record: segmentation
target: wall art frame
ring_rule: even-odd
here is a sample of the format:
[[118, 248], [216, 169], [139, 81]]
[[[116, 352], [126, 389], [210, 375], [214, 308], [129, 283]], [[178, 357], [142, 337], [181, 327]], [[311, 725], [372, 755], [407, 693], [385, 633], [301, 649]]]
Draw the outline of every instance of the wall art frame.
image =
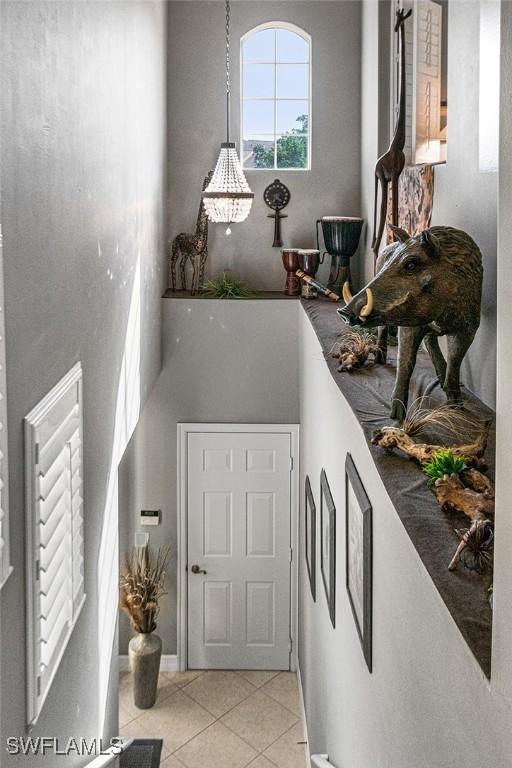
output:
[[309, 476], [306, 476], [305, 483], [305, 556], [312, 598], [316, 603], [316, 522], [317, 516], [316, 511], [316, 507], [310, 481]]
[[321, 469], [320, 486], [321, 491], [320, 498], [321, 564], [322, 577], [332, 626], [335, 627], [336, 578], [336, 509], [325, 470]]
[[351, 455], [347, 453], [345, 465], [345, 514], [346, 534], [345, 539], [346, 553], [346, 587], [354, 619], [368, 669], [372, 673], [372, 583], [373, 559], [372, 506]]

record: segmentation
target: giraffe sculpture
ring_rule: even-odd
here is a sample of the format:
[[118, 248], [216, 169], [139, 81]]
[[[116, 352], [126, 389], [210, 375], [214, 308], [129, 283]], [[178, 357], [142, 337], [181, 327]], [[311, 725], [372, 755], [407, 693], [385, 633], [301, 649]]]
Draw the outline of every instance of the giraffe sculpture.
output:
[[[412, 15], [412, 8], [407, 12], [402, 9], [397, 9], [396, 14], [395, 32], [400, 34], [400, 82], [399, 111], [394, 133], [392, 140], [388, 149], [377, 161], [375, 168], [374, 223], [374, 233], [372, 243], [372, 248], [374, 255], [374, 274], [377, 270], [379, 249], [385, 227], [387, 215], [389, 184], [391, 183], [392, 205], [392, 224], [398, 227], [398, 181], [405, 164], [405, 156], [403, 151], [406, 138], [406, 70], [405, 31], [404, 24], [406, 19]], [[381, 361], [385, 363], [387, 359], [388, 339], [389, 330], [386, 325], [378, 328], [378, 345]], [[379, 182], [381, 189], [381, 201], [379, 225], [377, 231], [377, 207]]]
[[[197, 220], [195, 234], [179, 233], [172, 242], [170, 260], [170, 283], [172, 291], [176, 292], [176, 267], [178, 259], [180, 259], [179, 265], [181, 281], [181, 289], [186, 290], [186, 263], [190, 259], [193, 268], [191, 290], [192, 296], [203, 286], [206, 261], [208, 256], [207, 244], [208, 240], [208, 219], [203, 202], [201, 199]], [[202, 190], [206, 190], [214, 171], [210, 171], [203, 181]]]
[[[405, 156], [403, 151], [406, 138], [406, 66], [404, 21], [412, 14], [412, 8], [407, 12], [400, 8], [396, 13], [395, 32], [400, 33], [400, 50], [401, 56], [399, 110], [395, 131], [389, 149], [377, 161], [375, 168], [374, 228], [372, 247], [374, 255], [374, 268], [375, 268], [386, 220], [389, 185], [391, 182], [392, 206], [392, 224], [398, 227], [398, 181], [405, 164]], [[377, 207], [379, 182], [381, 189], [381, 200], [379, 226], [377, 230]]]

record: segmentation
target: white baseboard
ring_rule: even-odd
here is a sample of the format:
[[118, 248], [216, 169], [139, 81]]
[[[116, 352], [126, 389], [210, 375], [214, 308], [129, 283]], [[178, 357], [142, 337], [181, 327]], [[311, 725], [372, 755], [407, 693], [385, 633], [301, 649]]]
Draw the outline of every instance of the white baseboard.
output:
[[307, 726], [304, 698], [303, 691], [301, 674], [299, 662], [297, 657], [297, 666], [296, 671], [298, 684], [299, 698], [299, 702], [304, 734], [304, 738], [306, 742], [306, 755], [308, 768], [311, 764], [311, 757]]
[[[160, 672], [173, 672], [178, 671], [177, 655], [162, 655], [161, 659], [160, 668]], [[129, 660], [128, 655], [119, 655], [119, 672], [125, 672], [130, 671]]]

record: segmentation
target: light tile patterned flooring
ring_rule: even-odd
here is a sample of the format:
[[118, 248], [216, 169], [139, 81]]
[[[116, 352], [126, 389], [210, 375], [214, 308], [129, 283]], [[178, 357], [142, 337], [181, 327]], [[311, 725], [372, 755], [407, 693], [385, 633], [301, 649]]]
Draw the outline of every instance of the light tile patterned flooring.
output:
[[163, 738], [162, 768], [278, 768], [305, 768], [306, 764], [303, 730], [300, 715], [296, 674], [287, 672], [245, 671], [188, 671], [160, 674], [157, 702], [151, 710], [139, 710], [133, 703], [131, 673], [122, 673], [120, 680], [120, 732], [122, 736], [137, 738]]

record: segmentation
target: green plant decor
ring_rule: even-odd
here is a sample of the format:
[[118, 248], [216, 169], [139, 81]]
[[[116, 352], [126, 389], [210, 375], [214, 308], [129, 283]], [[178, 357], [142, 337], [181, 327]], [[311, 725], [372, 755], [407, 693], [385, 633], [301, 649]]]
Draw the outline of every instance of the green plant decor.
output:
[[431, 460], [422, 465], [423, 472], [427, 475], [428, 479], [429, 485], [433, 485], [437, 479], [441, 479], [446, 475], [459, 474], [465, 470], [467, 466], [465, 457], [456, 457], [450, 449], [439, 449], [433, 456]]
[[227, 269], [222, 275], [212, 280], [208, 280], [203, 284], [202, 291], [203, 295], [212, 298], [228, 298], [232, 299], [237, 298], [242, 299], [253, 298], [257, 296], [259, 292], [251, 288], [244, 282], [233, 277]]

